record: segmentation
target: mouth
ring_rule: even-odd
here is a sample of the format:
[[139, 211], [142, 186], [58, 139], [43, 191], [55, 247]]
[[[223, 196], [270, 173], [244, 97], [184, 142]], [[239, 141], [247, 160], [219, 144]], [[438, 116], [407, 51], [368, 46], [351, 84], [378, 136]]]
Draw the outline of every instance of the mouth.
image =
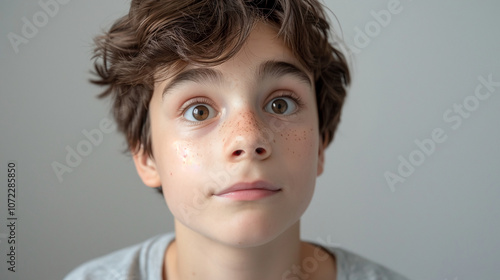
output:
[[237, 183], [226, 189], [214, 194], [216, 196], [223, 198], [240, 201], [250, 201], [262, 199], [271, 196], [280, 192], [281, 188], [264, 181], [257, 181], [250, 183]]

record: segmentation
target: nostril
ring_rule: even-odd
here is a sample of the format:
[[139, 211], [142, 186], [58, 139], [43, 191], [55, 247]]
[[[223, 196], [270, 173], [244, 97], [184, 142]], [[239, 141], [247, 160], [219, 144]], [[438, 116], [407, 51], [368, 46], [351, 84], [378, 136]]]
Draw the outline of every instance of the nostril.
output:
[[265, 153], [267, 151], [263, 148], [259, 148], [261, 147], [258, 148], [255, 150], [257, 154], [261, 155]]
[[236, 156], [240, 156], [243, 152], [243, 150], [237, 150], [233, 152], [233, 155]]

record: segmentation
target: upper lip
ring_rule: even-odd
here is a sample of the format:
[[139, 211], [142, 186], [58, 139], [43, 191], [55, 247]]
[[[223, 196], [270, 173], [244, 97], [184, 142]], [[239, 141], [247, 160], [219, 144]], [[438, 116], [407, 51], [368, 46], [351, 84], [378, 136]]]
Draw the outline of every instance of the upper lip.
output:
[[272, 184], [265, 181], [256, 181], [251, 183], [241, 182], [237, 183], [219, 192], [215, 193], [215, 195], [222, 195], [233, 192], [237, 191], [248, 190], [255, 190], [262, 189], [260, 190], [278, 191], [282, 189], [278, 187], [273, 185]]

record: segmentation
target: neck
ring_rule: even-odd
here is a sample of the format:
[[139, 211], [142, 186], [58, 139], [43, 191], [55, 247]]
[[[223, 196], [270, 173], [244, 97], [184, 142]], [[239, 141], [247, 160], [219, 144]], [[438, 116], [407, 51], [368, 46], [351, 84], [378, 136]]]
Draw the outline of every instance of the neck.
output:
[[280, 279], [306, 256], [308, 250], [306, 245], [300, 241], [300, 221], [295, 224], [273, 240], [262, 245], [244, 248], [226, 244], [206, 237], [188, 228], [176, 220], [176, 239], [169, 247], [166, 253], [165, 263], [166, 271], [164, 275], [166, 279], [171, 280], [181, 279], [186, 280], [206, 279], [229, 280], [272, 279]]

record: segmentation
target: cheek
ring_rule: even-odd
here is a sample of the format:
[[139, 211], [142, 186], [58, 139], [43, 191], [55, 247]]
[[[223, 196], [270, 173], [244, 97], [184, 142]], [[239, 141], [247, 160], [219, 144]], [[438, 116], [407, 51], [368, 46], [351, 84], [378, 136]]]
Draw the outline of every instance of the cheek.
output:
[[201, 162], [202, 156], [198, 150], [193, 144], [192, 142], [188, 141], [175, 141], [172, 148], [176, 157], [176, 162], [185, 168], [192, 168], [199, 169]]
[[276, 147], [279, 147], [279, 153], [282, 158], [279, 165], [280, 167], [277, 171], [281, 176], [288, 187], [288, 196], [290, 203], [289, 214], [299, 219], [307, 208], [313, 196], [315, 187], [317, 170], [319, 137], [315, 135], [319, 132], [316, 129], [305, 126], [285, 130], [280, 139], [276, 139]]
[[318, 131], [312, 128], [304, 127], [303, 128], [291, 129], [284, 133], [282, 141], [283, 145], [281, 151], [284, 156], [282, 163], [285, 165], [283, 169], [288, 170], [286, 175], [290, 177], [290, 181], [298, 185], [293, 189], [298, 192], [306, 191], [314, 189], [315, 180], [316, 180], [318, 161], [319, 135], [317, 136]]
[[298, 128], [296, 129], [291, 129], [285, 133], [282, 133], [281, 136], [283, 139], [284, 147], [286, 147], [285, 151], [288, 156], [295, 159], [294, 162], [301, 163], [305, 163], [303, 159], [312, 160], [317, 159], [318, 149], [318, 143], [319, 139], [315, 135], [318, 133], [312, 128]]
[[181, 197], [185, 195], [188, 197], [198, 189], [193, 187], [193, 185], [199, 184], [203, 174], [207, 172], [205, 170], [207, 165], [204, 160], [209, 157], [202, 152], [205, 148], [188, 140], [178, 140], [172, 142], [163, 150], [161, 167], [160, 165], [160, 177], [163, 188], [165, 194], [170, 193], [172, 197], [176, 197], [182, 201]]
[[165, 159], [162, 164], [161, 179], [164, 197], [168, 207], [176, 219], [186, 224], [189, 224], [198, 218], [207, 206], [207, 197], [212, 186], [207, 184], [211, 183], [206, 177], [208, 163], [204, 161], [211, 156], [201, 152], [206, 150], [203, 144], [187, 140], [178, 140], [172, 142], [164, 151]]

